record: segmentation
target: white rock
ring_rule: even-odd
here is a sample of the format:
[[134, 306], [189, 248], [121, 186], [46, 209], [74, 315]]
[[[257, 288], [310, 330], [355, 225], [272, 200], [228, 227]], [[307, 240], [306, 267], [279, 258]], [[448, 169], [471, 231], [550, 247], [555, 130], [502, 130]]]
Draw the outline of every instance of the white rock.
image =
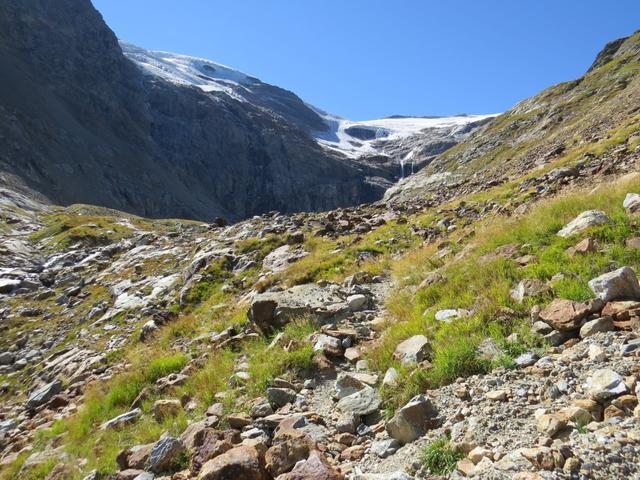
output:
[[426, 359], [432, 352], [429, 340], [425, 335], [415, 335], [400, 343], [396, 348], [394, 352], [394, 357], [405, 364], [418, 363]]
[[591, 398], [597, 401], [602, 401], [627, 393], [628, 389], [622, 377], [614, 371], [609, 369], [601, 369], [594, 372], [587, 381], [586, 385], [586, 389]]
[[627, 193], [627, 194], [623, 202], [623, 207], [630, 212], [633, 213], [640, 209], [640, 194], [634, 193]]
[[606, 353], [601, 346], [594, 344], [589, 345], [588, 354], [589, 359], [596, 362], [601, 362], [607, 359]]
[[399, 375], [396, 369], [392, 367], [386, 371], [386, 372], [382, 382], [383, 386], [388, 386], [386, 387], [394, 386], [397, 382]]
[[436, 320], [448, 323], [455, 319], [469, 316], [471, 314], [467, 310], [461, 309], [443, 309], [436, 312], [435, 317]]
[[636, 274], [632, 268], [625, 266], [614, 271], [606, 273], [595, 278], [588, 282], [590, 289], [601, 299], [606, 302], [616, 300], [640, 300], [640, 286]]
[[586, 322], [580, 329], [580, 337], [585, 338], [593, 335], [600, 332], [605, 332], [610, 331], [614, 329], [613, 321], [611, 317], [602, 317]]
[[565, 238], [581, 232], [593, 226], [605, 224], [610, 222], [609, 217], [604, 212], [596, 210], [590, 210], [581, 213], [580, 215], [566, 225], [559, 231], [557, 235]]
[[351, 311], [358, 311], [362, 309], [366, 306], [367, 302], [367, 297], [362, 294], [355, 294], [347, 297], [347, 303]]
[[142, 415], [141, 409], [137, 408], [133, 410], [122, 414], [102, 424], [99, 429], [103, 430], [117, 428], [123, 425], [137, 421]]

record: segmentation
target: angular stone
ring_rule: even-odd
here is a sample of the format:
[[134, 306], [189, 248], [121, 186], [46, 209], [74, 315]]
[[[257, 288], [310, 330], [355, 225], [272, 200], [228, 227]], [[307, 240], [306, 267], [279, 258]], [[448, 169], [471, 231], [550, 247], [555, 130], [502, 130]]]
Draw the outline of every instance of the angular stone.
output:
[[517, 357], [514, 361], [517, 366], [522, 368], [530, 366], [535, 364], [540, 357], [534, 352], [525, 352]]
[[355, 347], [348, 347], [344, 352], [344, 357], [348, 360], [352, 362], [355, 362], [361, 359], [362, 355], [359, 348]]
[[424, 395], [418, 395], [396, 412], [393, 418], [386, 423], [386, 430], [391, 437], [403, 443], [409, 443], [424, 435], [429, 430], [429, 421], [436, 414], [435, 409], [429, 398]]
[[383, 386], [390, 387], [396, 385], [397, 382], [399, 377], [399, 374], [395, 368], [391, 367], [386, 371], [382, 383]]
[[197, 439], [197, 445], [191, 459], [191, 468], [193, 475], [197, 474], [205, 463], [232, 449], [234, 445], [240, 443], [241, 439], [240, 433], [236, 430], [229, 430], [221, 432], [208, 428], [201, 432]]
[[572, 407], [567, 407], [559, 411], [556, 415], [557, 418], [565, 422], [573, 422], [579, 425], [586, 425], [592, 421], [593, 421], [593, 417], [591, 413], [583, 408], [576, 406], [570, 406]]
[[365, 416], [378, 411], [382, 403], [382, 400], [378, 392], [373, 387], [365, 386], [364, 388], [339, 400], [336, 407], [343, 412], [347, 413], [351, 413], [358, 416]]
[[418, 363], [429, 358], [432, 353], [432, 351], [429, 340], [425, 335], [415, 335], [401, 342], [396, 348], [394, 352], [394, 357], [405, 364]]
[[639, 352], [640, 352], [640, 338], [630, 340], [627, 344], [623, 345], [621, 349], [621, 354], [623, 357], [633, 355]]
[[31, 393], [27, 401], [26, 407], [30, 409], [34, 409], [46, 403], [57, 394], [61, 392], [62, 388], [62, 382], [59, 380], [55, 380], [40, 388]]
[[567, 252], [570, 256], [581, 255], [588, 253], [595, 252], [596, 250], [596, 243], [593, 239], [589, 238], [585, 238], [578, 243], [574, 246], [567, 249]]
[[441, 321], [446, 323], [450, 323], [454, 319], [466, 317], [470, 316], [470, 312], [466, 310], [462, 309], [444, 309], [436, 312], [435, 317], [436, 320]]
[[377, 456], [381, 458], [385, 458], [395, 453], [401, 444], [398, 440], [393, 438], [375, 441], [374, 441], [371, 446], [369, 451]]
[[122, 414], [102, 424], [100, 427], [101, 430], [114, 429], [130, 423], [133, 423], [139, 419], [142, 415], [142, 410], [138, 408], [130, 411]]
[[269, 473], [275, 477], [289, 471], [295, 466], [297, 462], [304, 460], [308, 457], [310, 450], [314, 448], [314, 442], [304, 433], [293, 430], [294, 431], [288, 431], [286, 435], [281, 434], [276, 443], [268, 449], [265, 455], [266, 468]]
[[607, 302], [602, 311], [602, 316], [610, 316], [616, 319], [625, 319], [633, 313], [634, 314], [640, 311], [640, 302], [636, 301], [615, 301], [611, 302]]
[[[565, 461], [564, 457], [559, 451], [546, 447], [537, 447], [533, 448], [524, 448], [518, 450], [522, 456], [531, 462], [537, 469], [550, 471], [562, 468]], [[544, 478], [536, 474], [531, 474], [535, 476], [525, 477], [512, 477], [515, 479], [521, 480], [530, 479], [530, 480]]]
[[[344, 476], [328, 463], [321, 453], [314, 449], [307, 459], [296, 464], [292, 471], [278, 477], [278, 480], [343, 480]], [[240, 480], [236, 478], [232, 480]]]
[[481, 341], [476, 350], [477, 352], [478, 359], [486, 361], [492, 361], [496, 360], [501, 357], [504, 353], [500, 347], [497, 343], [493, 338], [487, 337]]
[[606, 302], [617, 300], [640, 300], [640, 286], [635, 271], [631, 268], [626, 266], [611, 272], [606, 273], [588, 282], [589, 287], [601, 299]]
[[497, 401], [505, 401], [508, 397], [508, 393], [506, 390], [501, 389], [497, 390], [490, 391], [486, 393], [486, 397], [488, 400]]
[[560, 418], [556, 415], [550, 414], [543, 414], [538, 418], [537, 423], [537, 428], [538, 432], [543, 433], [549, 437], [553, 437], [557, 433], [566, 427], [566, 421]]
[[562, 228], [557, 235], [565, 238], [581, 232], [591, 227], [610, 223], [610, 219], [603, 211], [591, 210], [583, 212], [577, 217]]
[[15, 290], [19, 288], [22, 282], [16, 279], [0, 278], [0, 294], [8, 294]]
[[152, 409], [152, 413], [154, 417], [157, 421], [161, 421], [166, 418], [173, 417], [177, 416], [182, 409], [181, 401], [177, 399], [162, 399], [154, 402]]
[[149, 468], [152, 472], [157, 473], [163, 472], [171, 470], [172, 466], [177, 459], [179, 455], [185, 451], [185, 447], [184, 444], [180, 438], [170, 437], [166, 437], [161, 439], [153, 445], [149, 457]]
[[585, 338], [593, 335], [597, 333], [610, 331], [614, 330], [613, 319], [608, 316], [604, 316], [585, 323], [580, 329], [580, 337]]
[[365, 387], [365, 384], [354, 376], [348, 373], [342, 372], [338, 375], [335, 385], [336, 394], [334, 394], [334, 398], [338, 399], [338, 400], [357, 392]]
[[264, 467], [264, 459], [257, 449], [252, 446], [240, 446], [231, 449], [209, 461], [204, 464], [196, 480], [267, 480], [268, 476]]
[[266, 393], [267, 398], [270, 404], [274, 406], [274, 408], [280, 408], [286, 405], [286, 404], [295, 402], [296, 398], [296, 393], [294, 390], [286, 388], [267, 388]]
[[634, 193], [627, 193], [623, 202], [623, 206], [630, 214], [637, 213], [640, 209], [640, 194]]
[[338, 357], [343, 355], [343, 347], [341, 342], [338, 338], [323, 334], [319, 334], [315, 336], [315, 341], [313, 349], [317, 352], [322, 352], [329, 356]]
[[524, 279], [519, 282], [518, 285], [511, 290], [510, 294], [513, 299], [519, 303], [521, 303], [528, 297], [533, 297], [541, 295], [550, 291], [550, 288], [543, 282], [537, 279]]
[[11, 352], [6, 351], [0, 353], [0, 365], [5, 366], [13, 364], [15, 360], [15, 355]]
[[622, 377], [614, 371], [610, 369], [601, 369], [594, 372], [587, 381], [586, 386], [586, 390], [591, 398], [598, 401], [604, 401], [628, 392], [628, 389]]
[[483, 458], [487, 458], [492, 459], [493, 455], [491, 450], [484, 447], [479, 446], [472, 449], [468, 454], [467, 458], [472, 461], [474, 465], [479, 463]]
[[145, 445], [137, 445], [124, 450], [118, 454], [116, 461], [121, 470], [132, 469], [144, 469], [147, 465], [150, 454], [154, 444], [147, 444]]
[[569, 331], [576, 330], [580, 327], [582, 319], [589, 313], [589, 309], [586, 304], [563, 299], [555, 299], [544, 309], [540, 313], [540, 318], [555, 329], [561, 331]]

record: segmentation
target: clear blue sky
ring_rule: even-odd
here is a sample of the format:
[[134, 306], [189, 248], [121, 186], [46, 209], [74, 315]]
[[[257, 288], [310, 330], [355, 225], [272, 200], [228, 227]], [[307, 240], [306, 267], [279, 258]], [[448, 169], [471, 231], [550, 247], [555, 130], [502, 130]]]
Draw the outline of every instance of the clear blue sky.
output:
[[581, 76], [607, 41], [630, 34], [640, 28], [640, 0], [634, 0], [223, 0], [92, 0], [119, 38], [149, 49], [162, 50], [204, 57], [244, 71], [270, 83], [292, 90], [305, 100], [328, 111], [356, 120], [399, 114], [414, 115], [440, 115], [460, 113], [491, 113], [506, 110], [516, 102], [553, 84]]

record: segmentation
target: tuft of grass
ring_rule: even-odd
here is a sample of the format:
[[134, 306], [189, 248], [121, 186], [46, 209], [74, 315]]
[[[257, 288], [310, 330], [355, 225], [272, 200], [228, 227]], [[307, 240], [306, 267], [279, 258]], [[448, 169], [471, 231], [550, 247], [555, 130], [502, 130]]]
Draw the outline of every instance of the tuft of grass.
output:
[[431, 473], [439, 475], [446, 475], [452, 472], [456, 468], [457, 462], [463, 458], [463, 454], [455, 451], [451, 446], [448, 438], [442, 437], [433, 442], [423, 449], [420, 458], [422, 463]]
[[251, 383], [247, 387], [249, 394], [259, 395], [263, 394], [270, 381], [279, 376], [285, 376], [292, 379], [297, 374], [311, 371], [313, 367], [313, 359], [314, 355], [313, 346], [308, 340], [309, 335], [316, 331], [316, 326], [308, 318], [300, 318], [291, 322], [285, 327], [279, 340], [271, 346], [274, 339], [259, 338], [248, 344], [245, 351], [249, 359], [249, 373], [251, 377]]
[[183, 391], [191, 395], [200, 400], [203, 405], [207, 406], [214, 403], [216, 393], [227, 391], [229, 387], [229, 381], [233, 374], [235, 363], [236, 354], [230, 350], [226, 349], [212, 352], [203, 367], [190, 377]]
[[54, 433], [68, 432], [71, 443], [76, 442], [82, 443], [86, 437], [94, 431], [99, 424], [126, 411], [145, 386], [152, 385], [160, 378], [179, 371], [186, 365], [187, 359], [183, 354], [178, 353], [173, 355], [161, 357], [150, 360], [138, 359], [137, 364], [132, 367], [129, 372], [115, 377], [104, 386], [94, 386], [87, 392], [84, 406], [77, 415], [54, 426]]

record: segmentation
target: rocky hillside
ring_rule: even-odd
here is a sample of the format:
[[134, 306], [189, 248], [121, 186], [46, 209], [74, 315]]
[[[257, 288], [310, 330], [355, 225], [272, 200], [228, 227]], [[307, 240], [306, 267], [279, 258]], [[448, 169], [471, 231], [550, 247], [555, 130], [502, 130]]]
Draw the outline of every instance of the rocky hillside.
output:
[[[528, 197], [550, 193], [542, 188], [546, 176], [557, 177], [588, 176], [600, 171], [613, 168], [611, 155], [625, 155], [639, 144], [640, 111], [637, 100], [640, 95], [640, 32], [635, 35], [612, 42], [604, 48], [586, 74], [579, 79], [556, 85], [531, 98], [524, 100], [483, 128], [476, 131], [465, 141], [441, 155], [425, 169], [386, 193], [386, 198], [401, 203], [437, 197], [453, 187], [462, 194], [477, 192], [499, 184], [505, 185], [504, 192], [520, 191], [511, 201], [516, 204]], [[523, 172], [529, 173], [524, 179]]]
[[[433, 160], [386, 201], [317, 213], [266, 213], [231, 225], [185, 220], [156, 220], [82, 203], [61, 208], [13, 187], [0, 191], [0, 480], [16, 479], [327, 480], [398, 480], [455, 478], [535, 480], [637, 478], [640, 474], [640, 285], [636, 273], [640, 267], [640, 128], [635, 115], [637, 35], [608, 46], [572, 94], [558, 95], [568, 87], [556, 87], [521, 104]], [[525, 115], [520, 129], [514, 110], [540, 107], [537, 123]], [[160, 92], [175, 87], [153, 79]], [[563, 148], [547, 153], [563, 137]], [[481, 161], [481, 150], [493, 152]]]

